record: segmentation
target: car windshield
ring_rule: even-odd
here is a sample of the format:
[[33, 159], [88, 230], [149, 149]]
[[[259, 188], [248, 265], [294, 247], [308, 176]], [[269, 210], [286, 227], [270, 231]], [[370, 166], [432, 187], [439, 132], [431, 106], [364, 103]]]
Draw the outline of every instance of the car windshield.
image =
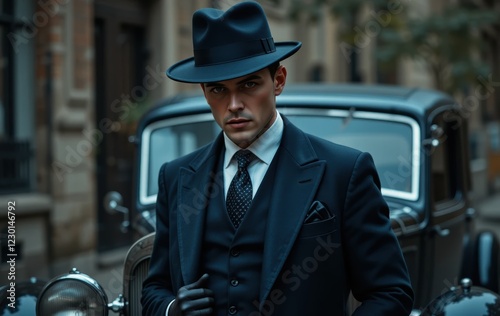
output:
[[[384, 196], [388, 196], [412, 200], [416, 200], [418, 196], [418, 181], [419, 163], [419, 149], [418, 145], [420, 134], [417, 123], [409, 117], [389, 114], [365, 112], [355, 112], [332, 110], [294, 109], [290, 111], [285, 111], [287, 118], [300, 128], [306, 132], [333, 142], [355, 148], [370, 153], [373, 158], [378, 171]], [[158, 189], [157, 183], [159, 170], [162, 164], [189, 153], [215, 139], [220, 129], [213, 120], [211, 113], [165, 120], [153, 124], [144, 129], [143, 140], [140, 189], [140, 198], [141, 204], [149, 204], [155, 202]]]

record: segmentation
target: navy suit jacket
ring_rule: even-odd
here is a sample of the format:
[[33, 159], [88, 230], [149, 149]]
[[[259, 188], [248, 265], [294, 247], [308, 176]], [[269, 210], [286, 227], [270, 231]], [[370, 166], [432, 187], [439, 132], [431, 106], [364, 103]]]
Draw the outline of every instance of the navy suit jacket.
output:
[[[350, 291], [361, 304], [353, 314], [358, 315], [409, 315], [412, 307], [413, 295], [407, 270], [398, 241], [391, 229], [388, 207], [380, 192], [380, 182], [372, 159], [369, 154], [323, 140], [304, 133], [283, 117], [285, 123], [283, 136], [278, 152], [278, 166], [267, 219], [261, 278], [260, 283], [260, 299], [261, 315], [289, 316], [294, 315], [346, 315], [346, 300]], [[159, 175], [159, 191], [157, 201], [157, 229], [148, 278], [144, 282], [142, 302], [144, 315], [162, 315], [180, 287], [195, 281], [203, 274], [200, 258], [207, 200], [223, 192], [223, 184], [213, 180], [220, 178], [214, 173], [216, 161], [224, 149], [222, 133], [214, 142], [186, 156], [163, 165]], [[315, 222], [305, 222], [307, 213], [314, 201], [320, 201], [330, 212], [329, 218]]]

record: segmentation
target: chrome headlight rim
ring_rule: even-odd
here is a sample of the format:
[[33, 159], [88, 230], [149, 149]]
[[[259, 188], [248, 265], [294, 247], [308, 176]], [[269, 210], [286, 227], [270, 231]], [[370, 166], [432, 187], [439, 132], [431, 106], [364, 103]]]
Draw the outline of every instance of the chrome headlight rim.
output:
[[71, 281], [76, 282], [80, 282], [94, 293], [95, 293], [100, 307], [101, 307], [103, 312], [102, 316], [108, 316], [109, 312], [108, 307], [108, 298], [104, 290], [100, 284], [94, 279], [88, 275], [80, 272], [77, 268], [73, 268], [66, 274], [60, 275], [48, 281], [41, 291], [38, 297], [36, 307], [36, 315], [42, 315], [40, 310], [41, 306], [44, 302], [44, 297], [47, 293], [53, 286], [62, 282]]

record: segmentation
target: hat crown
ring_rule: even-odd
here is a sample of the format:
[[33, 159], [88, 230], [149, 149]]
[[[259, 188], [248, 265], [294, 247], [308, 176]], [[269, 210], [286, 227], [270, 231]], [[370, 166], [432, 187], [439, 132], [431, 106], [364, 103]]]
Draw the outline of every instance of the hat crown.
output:
[[262, 69], [293, 55], [300, 47], [302, 43], [295, 41], [281, 42], [275, 43], [271, 36], [271, 32], [264, 11], [257, 1], [244, 1], [233, 6], [226, 11], [210, 8], [200, 9], [194, 13], [192, 22], [193, 28], [193, 50], [194, 56], [178, 62], [168, 68], [166, 73], [169, 78], [177, 81], [193, 83], [203, 83], [227, 80], [244, 76]]
[[236, 42], [243, 43], [247, 41], [258, 40], [271, 37], [270, 29], [264, 12], [260, 6], [250, 2], [244, 2], [230, 8], [226, 11], [219, 10], [211, 8], [196, 11], [193, 16], [193, 46], [195, 50], [202, 49], [206, 49], [231, 44]]
[[260, 5], [255, 2], [242, 2], [225, 11], [217, 10], [212, 8], [197, 10], [193, 16], [193, 38], [194, 58], [196, 66], [203, 66], [220, 64], [270, 53], [275, 51], [275, 47], [265, 13]]

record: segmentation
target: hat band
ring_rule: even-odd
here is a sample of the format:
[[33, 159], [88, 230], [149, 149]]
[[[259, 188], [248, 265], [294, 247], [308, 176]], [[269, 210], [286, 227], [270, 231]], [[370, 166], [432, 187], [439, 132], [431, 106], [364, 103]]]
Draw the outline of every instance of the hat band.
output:
[[194, 50], [194, 56], [195, 66], [205, 66], [224, 63], [231, 61], [252, 57], [260, 55], [272, 53], [276, 51], [275, 45], [272, 37], [265, 38], [244, 42], [233, 43], [207, 49], [202, 49]]

